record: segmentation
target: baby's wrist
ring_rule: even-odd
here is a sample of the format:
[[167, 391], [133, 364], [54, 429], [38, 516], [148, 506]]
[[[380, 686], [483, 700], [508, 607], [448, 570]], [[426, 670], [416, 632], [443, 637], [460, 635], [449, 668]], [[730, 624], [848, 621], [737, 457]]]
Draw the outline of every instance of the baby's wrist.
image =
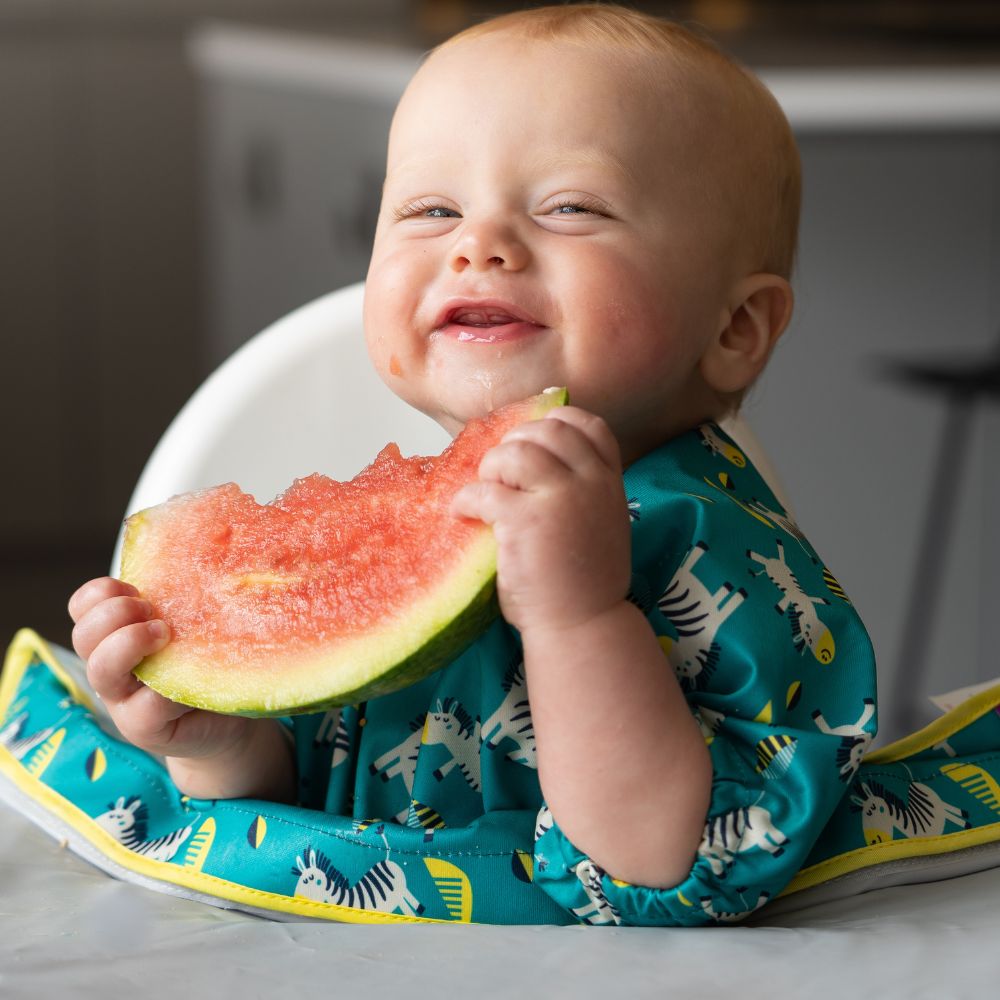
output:
[[520, 629], [523, 646], [558, 645], [573, 641], [585, 640], [590, 636], [597, 642], [606, 633], [634, 626], [635, 619], [645, 621], [641, 613], [631, 602], [622, 597], [613, 603], [584, 613], [556, 618], [550, 617], [533, 623]]
[[183, 793], [194, 798], [211, 799], [249, 797], [287, 801], [292, 795], [294, 783], [294, 767], [291, 743], [280, 723], [272, 719], [248, 720], [239, 738], [229, 745], [214, 752], [195, 756], [167, 756], [165, 763], [175, 784]]

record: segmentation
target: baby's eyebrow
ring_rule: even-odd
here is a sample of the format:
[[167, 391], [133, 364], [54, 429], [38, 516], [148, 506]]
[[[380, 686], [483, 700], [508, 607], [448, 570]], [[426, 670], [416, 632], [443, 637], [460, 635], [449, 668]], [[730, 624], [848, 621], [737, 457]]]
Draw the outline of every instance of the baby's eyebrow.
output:
[[[528, 159], [527, 163], [529, 171], [543, 174], [572, 170], [584, 167], [614, 171], [626, 181], [635, 183], [635, 174], [623, 160], [606, 150], [592, 147], [575, 147], [571, 151], [557, 150], [537, 152]], [[428, 156], [408, 159], [390, 166], [383, 185], [383, 191], [390, 179], [396, 181], [412, 173], [430, 169], [442, 161], [440, 153], [435, 153]]]
[[569, 152], [563, 150], [537, 154], [529, 159], [530, 167], [540, 172], [567, 170], [581, 167], [595, 167], [614, 171], [629, 181], [634, 180], [634, 173], [625, 162], [607, 150], [584, 147], [578, 147]]

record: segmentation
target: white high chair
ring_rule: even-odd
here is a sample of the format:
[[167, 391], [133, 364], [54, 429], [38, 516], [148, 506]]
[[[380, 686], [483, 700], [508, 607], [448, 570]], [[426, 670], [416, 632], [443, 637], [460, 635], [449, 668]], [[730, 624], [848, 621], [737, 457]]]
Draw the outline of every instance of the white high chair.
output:
[[[282, 318], [253, 337], [211, 374], [175, 417], [150, 456], [131, 497], [126, 515], [161, 502], [173, 495], [232, 481], [262, 502], [272, 499], [296, 478], [318, 471], [337, 479], [350, 479], [389, 441], [396, 441], [404, 454], [438, 454], [449, 438], [439, 426], [394, 396], [375, 373], [367, 357], [362, 326], [363, 283], [359, 282], [319, 297]], [[747, 424], [738, 417], [722, 424], [767, 480], [786, 509], [789, 505], [773, 468]], [[122, 537], [119, 533], [110, 573], [118, 575]]]
[[[797, 911], [759, 918], [754, 926], [684, 930], [684, 961], [679, 961], [674, 931], [634, 927], [622, 932], [541, 926], [434, 928], [414, 948], [414, 927], [286, 923], [255, 918], [115, 881], [68, 850], [56, 849], [48, 833], [15, 810], [0, 804], [0, 863], [5, 873], [0, 939], [19, 960], [2, 969], [15, 994], [61, 995], [71, 981], [76, 992], [106, 992], [110, 973], [131, 982], [144, 978], [147, 1000], [174, 997], [179, 967], [190, 985], [215, 983], [220, 966], [232, 971], [233, 988], [252, 993], [259, 981], [295, 983], [299, 991], [321, 991], [334, 975], [348, 992], [439, 977], [443, 967], [454, 981], [475, 982], [480, 1000], [508, 997], [513, 992], [607, 994], [646, 995], [642, 983], [668, 983], [680, 997], [764, 982], [769, 995], [800, 995], [804, 982], [817, 1000], [855, 994], [898, 996], [921, 984], [926, 995], [973, 996], [996, 979], [995, 941], [1000, 933], [1000, 868], [921, 885], [894, 886]], [[266, 329], [221, 366], [182, 409], [151, 456], [129, 504], [129, 512], [159, 502], [173, 493], [234, 479], [263, 499], [283, 489], [295, 476], [318, 469], [343, 477], [354, 474], [386, 440], [397, 439], [406, 450], [434, 451], [446, 440], [444, 433], [394, 399], [369, 370], [360, 333], [360, 284], [320, 297]], [[766, 477], [776, 481], [745, 423], [726, 426]], [[211, 933], [211, 952], [191, 945]], [[714, 974], [721, 953], [726, 955], [726, 969]], [[386, 958], [374, 965], [368, 956], [375, 950]], [[289, 937], [300, 947], [290, 954]], [[520, 956], [512, 971], [510, 953]]]

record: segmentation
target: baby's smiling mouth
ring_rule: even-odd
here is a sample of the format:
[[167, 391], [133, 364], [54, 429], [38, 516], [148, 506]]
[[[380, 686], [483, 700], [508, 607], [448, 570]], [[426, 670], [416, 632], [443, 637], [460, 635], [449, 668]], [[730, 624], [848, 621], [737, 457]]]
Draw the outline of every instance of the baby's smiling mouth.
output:
[[492, 302], [471, 302], [452, 304], [443, 311], [438, 320], [436, 331], [464, 343], [494, 343], [515, 339], [542, 329], [542, 325], [526, 314], [504, 303]]

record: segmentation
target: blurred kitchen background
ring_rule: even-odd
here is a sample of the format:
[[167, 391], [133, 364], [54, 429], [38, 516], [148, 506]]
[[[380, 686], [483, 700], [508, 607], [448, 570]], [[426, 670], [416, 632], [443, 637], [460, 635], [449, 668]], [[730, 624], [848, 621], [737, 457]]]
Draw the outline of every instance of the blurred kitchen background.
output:
[[[0, 644], [24, 624], [68, 645], [67, 597], [82, 580], [107, 572], [121, 518], [144, 461], [171, 418], [207, 373], [251, 335], [299, 304], [364, 276], [376, 213], [386, 133], [395, 100], [423, 52], [454, 31], [485, 16], [533, 4], [416, 0], [0, 0]], [[1000, 675], [993, 625], [1000, 599], [997, 359], [1000, 343], [1000, 3], [933, 0], [704, 0], [631, 5], [697, 25], [766, 78], [788, 111], [803, 151], [805, 191], [796, 319], [745, 412], [781, 475], [802, 525], [855, 601], [875, 640], [884, 691], [907, 689], [908, 663], [919, 657], [931, 672], [925, 687], [939, 691]]]

